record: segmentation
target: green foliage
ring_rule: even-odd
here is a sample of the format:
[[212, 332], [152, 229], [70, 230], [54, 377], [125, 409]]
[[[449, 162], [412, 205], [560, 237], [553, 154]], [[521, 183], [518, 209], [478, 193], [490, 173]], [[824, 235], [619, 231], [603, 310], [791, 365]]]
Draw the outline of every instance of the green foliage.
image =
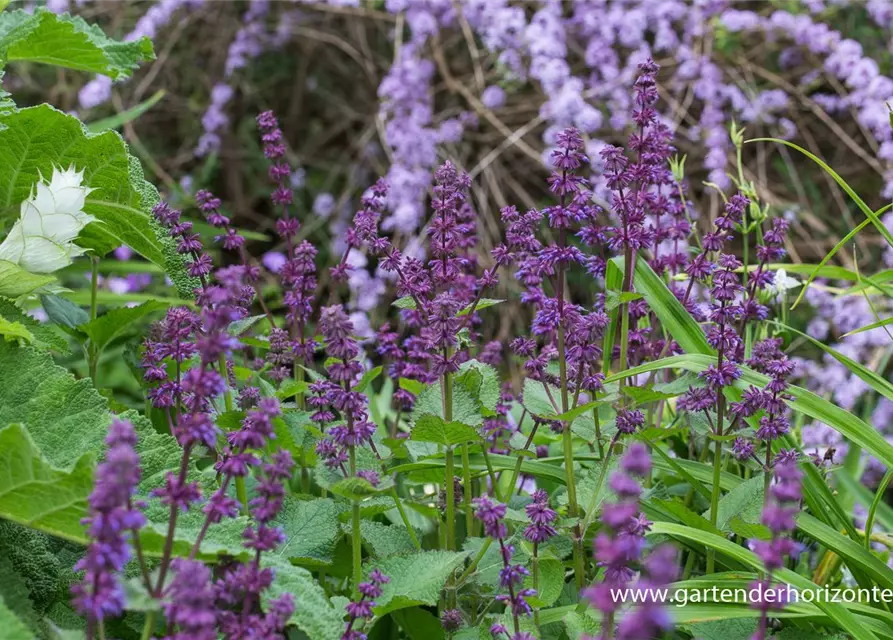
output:
[[[144, 180], [138, 161], [131, 157], [123, 140], [117, 133], [88, 134], [78, 120], [47, 105], [42, 105], [0, 115], [0, 124], [6, 127], [0, 135], [0, 212], [18, 215], [18, 204], [28, 197], [34, 184], [41, 175], [50, 176], [54, 166], [73, 167], [84, 171], [84, 185], [95, 190], [88, 195], [84, 210], [98, 219], [82, 231], [78, 244], [102, 254], [124, 244], [165, 269], [180, 290], [192, 279], [185, 274], [182, 256], [176, 253], [171, 241], [150, 217], [149, 210], [157, 201], [157, 191]], [[15, 297], [13, 293], [0, 288], [0, 295]], [[0, 282], [4, 279], [0, 269]]]
[[321, 498], [309, 501], [305, 501], [289, 498], [285, 502], [276, 521], [286, 534], [286, 541], [276, 549], [276, 554], [296, 564], [309, 565], [324, 565], [331, 564], [334, 558], [335, 545], [340, 535], [340, 530], [338, 516], [341, 510], [332, 499]]
[[31, 13], [19, 10], [0, 13], [0, 61], [30, 61], [105, 75], [117, 80], [128, 77], [140, 62], [154, 59], [153, 46], [148, 36], [129, 42], [117, 42], [107, 37], [98, 26], [88, 24], [81, 18], [68, 15], [57, 15], [44, 9], [39, 9]]
[[312, 574], [304, 568], [293, 566], [279, 556], [264, 557], [264, 565], [272, 568], [275, 572], [275, 579], [271, 587], [263, 592], [262, 599], [264, 605], [285, 593], [291, 593], [297, 606], [289, 622], [295, 625], [312, 640], [339, 640], [344, 630], [344, 610], [337, 610], [329, 601], [323, 589], [315, 580]]
[[34, 640], [36, 636], [26, 625], [23, 621], [19, 619], [7, 605], [4, 600], [0, 597], [0, 626], [3, 630], [5, 640]]
[[[51, 283], [56, 279], [52, 276], [28, 273], [15, 264], [5, 260], [0, 260], [0, 295], [9, 298], [15, 298], [32, 293]], [[2, 120], [2, 114], [0, 114], [0, 120]], [[4, 132], [0, 132], [1, 137]]]
[[[6, 521], [0, 521], [0, 555], [7, 560], [14, 574], [20, 578], [31, 602], [36, 610], [42, 612], [47, 610], [59, 596], [66, 582], [62, 578], [63, 566], [53, 549], [49, 537], [41, 532]], [[5, 579], [8, 574], [2, 573]]]
[[443, 419], [437, 416], [429, 414], [424, 414], [417, 419], [411, 435], [412, 440], [424, 442], [429, 442], [449, 446], [454, 446], [460, 444], [479, 441], [481, 437], [476, 429], [457, 421], [445, 423]]
[[39, 322], [22, 312], [11, 300], [0, 297], [0, 317], [7, 321], [22, 325], [32, 336], [32, 345], [40, 349], [53, 349], [66, 355], [69, 351], [67, 340], [51, 325]]
[[377, 562], [373, 565], [390, 578], [390, 582], [384, 585], [382, 595], [376, 599], [377, 605], [373, 611], [379, 616], [400, 609], [422, 605], [433, 606], [438, 602], [442, 588], [451, 574], [461, 563], [465, 557], [465, 553], [438, 551], [422, 551], [408, 555], [394, 556]]
[[133, 324], [156, 312], [168, 308], [166, 303], [158, 301], [149, 301], [135, 307], [124, 307], [110, 310], [98, 318], [79, 325], [78, 329], [84, 333], [91, 341], [95, 348], [100, 351], [106, 347], [109, 343], [122, 334]]

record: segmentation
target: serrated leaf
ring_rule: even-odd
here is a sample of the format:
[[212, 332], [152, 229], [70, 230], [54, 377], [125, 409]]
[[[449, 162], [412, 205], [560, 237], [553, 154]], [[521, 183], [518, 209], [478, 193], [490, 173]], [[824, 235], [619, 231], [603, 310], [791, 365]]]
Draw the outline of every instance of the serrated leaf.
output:
[[560, 413], [560, 409], [556, 409], [560, 400], [560, 392], [557, 388], [550, 386], [543, 382], [525, 378], [524, 382], [523, 397], [523, 405], [528, 411], [535, 416], [553, 420]]
[[87, 134], [77, 119], [47, 105], [41, 105], [0, 115], [0, 123], [6, 127], [0, 134], [0, 211], [18, 214], [19, 204], [27, 198], [40, 175], [51, 176], [53, 166], [73, 167], [84, 172], [84, 186], [94, 189], [87, 197], [84, 210], [98, 219], [83, 230], [77, 244], [103, 254], [125, 244], [172, 274], [160, 236], [153, 227], [148, 210], [153, 189], [143, 178], [139, 166], [133, 167], [124, 141], [117, 133]]
[[[758, 475], [742, 483], [730, 491], [720, 499], [717, 514], [717, 527], [723, 531], [728, 532], [732, 531], [729, 523], [734, 516], [745, 522], [754, 523], [760, 523], [763, 504], [763, 475]], [[705, 512], [705, 517], [709, 517], [709, 512]]]
[[501, 384], [498, 373], [494, 367], [475, 360], [463, 362], [455, 376], [455, 384], [462, 385], [486, 410], [495, 411], [501, 392]]
[[321, 498], [309, 501], [302, 501], [289, 497], [285, 501], [276, 522], [286, 534], [286, 541], [277, 548], [274, 553], [297, 564], [327, 565], [332, 563], [336, 543], [340, 535], [338, 516], [341, 510], [332, 499]]
[[[453, 390], [452, 421], [457, 422], [473, 427], [480, 426], [484, 422], [480, 403], [464, 386], [454, 386]], [[412, 421], [414, 422], [423, 415], [428, 414], [443, 418], [443, 406], [441, 394], [441, 382], [436, 382], [427, 386], [417, 398], [412, 414]]]
[[0, 334], [5, 340], [13, 342], [21, 341], [28, 344], [33, 344], [35, 341], [35, 337], [22, 323], [5, 318], [0, 315]]
[[344, 611], [335, 608], [326, 596], [325, 591], [314, 579], [312, 574], [304, 568], [293, 566], [279, 556], [264, 554], [261, 566], [273, 568], [274, 580], [269, 589], [265, 589], [261, 597], [265, 607], [274, 599], [287, 593], [293, 596], [295, 607], [289, 622], [295, 625], [312, 640], [339, 640], [344, 630]]
[[476, 429], [456, 421], [445, 423], [440, 417], [425, 413], [416, 420], [411, 432], [411, 439], [420, 442], [429, 442], [449, 446], [478, 441], [482, 438]]
[[34, 346], [41, 349], [54, 349], [64, 354], [70, 353], [67, 341], [51, 324], [42, 324], [24, 313], [10, 300], [0, 297], [0, 317], [23, 325], [34, 337]]
[[55, 281], [55, 277], [50, 275], [34, 274], [29, 273], [10, 261], [0, 260], [0, 296], [15, 298], [32, 293]]
[[[381, 559], [394, 555], [410, 553], [416, 550], [408, 531], [404, 526], [390, 525], [371, 520], [363, 519], [360, 524], [361, 536], [363, 540], [371, 549], [376, 558]], [[351, 525], [344, 522], [343, 527], [347, 530]]]
[[382, 586], [383, 594], [376, 599], [377, 605], [374, 609], [376, 616], [382, 616], [394, 610], [423, 605], [432, 606], [437, 604], [443, 587], [450, 575], [462, 562], [467, 554], [458, 552], [438, 551], [423, 551], [404, 556], [396, 556], [374, 563], [374, 567], [390, 578], [390, 582]]
[[[64, 369], [54, 364], [50, 356], [33, 348], [0, 343], [0, 425], [27, 424], [27, 436], [7, 435], [11, 442], [0, 449], [9, 470], [0, 474], [0, 481], [19, 476], [12, 492], [0, 488], [0, 517], [23, 523], [56, 536], [83, 544], [87, 542], [81, 520], [86, 514], [86, 499], [91, 489], [95, 457], [105, 451], [104, 442], [111, 417], [106, 400], [84, 379], [76, 380]], [[171, 436], [154, 431], [147, 419], [131, 411], [121, 417], [134, 423], [137, 433], [136, 451], [141, 457], [142, 477], [137, 493], [142, 497], [162, 484], [167, 473], [177, 467], [183, 451]], [[212, 525], [200, 553], [203, 558], [223, 552], [238, 558], [245, 555], [240, 536], [246, 525], [244, 517]], [[166, 534], [169, 509], [152, 499], [145, 511], [149, 521], [140, 537], [148, 556], [160, 554]], [[178, 555], [188, 554], [205, 517], [201, 510], [193, 509], [179, 517], [174, 552]], [[190, 478], [197, 480], [207, 495], [216, 487], [213, 474], [202, 474], [193, 468]], [[21, 471], [21, 460], [28, 460], [31, 470], [45, 478], [37, 485], [20, 472], [12, 475], [13, 465]]]
[[167, 308], [168, 304], [158, 301], [149, 301], [135, 307], [122, 307], [109, 310], [101, 316], [78, 326], [78, 329], [87, 335], [95, 347], [101, 350], [112, 341], [123, 333], [133, 324], [153, 313]]
[[[528, 599], [531, 604], [541, 608], [549, 607], [558, 599], [564, 586], [564, 567], [561, 561], [554, 558], [538, 558], [538, 583], [537, 594]], [[531, 574], [524, 579], [524, 588], [533, 588], [533, 570], [531, 566]]]
[[66, 13], [59, 15], [42, 8], [30, 14], [22, 10], [0, 13], [0, 57], [9, 61], [30, 61], [105, 75], [115, 80], [129, 77], [140, 62], [155, 59], [151, 40], [147, 37], [128, 42], [118, 42], [108, 38], [98, 26], [89, 24], [80, 17], [73, 17]]

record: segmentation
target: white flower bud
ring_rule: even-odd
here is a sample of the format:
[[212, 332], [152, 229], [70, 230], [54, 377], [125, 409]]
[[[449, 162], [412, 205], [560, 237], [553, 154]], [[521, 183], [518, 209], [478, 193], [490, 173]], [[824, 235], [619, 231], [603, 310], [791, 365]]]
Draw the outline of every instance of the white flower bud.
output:
[[48, 183], [41, 177], [28, 199], [21, 203], [20, 218], [14, 225], [8, 236], [0, 245], [0, 260], [12, 261], [30, 273], [50, 273], [71, 264], [73, 258], [83, 254], [84, 250], [73, 242], [83, 228], [96, 219], [83, 211], [86, 197], [93, 189], [82, 186], [83, 171], [77, 172], [73, 166], [64, 171], [54, 167], [51, 179]]

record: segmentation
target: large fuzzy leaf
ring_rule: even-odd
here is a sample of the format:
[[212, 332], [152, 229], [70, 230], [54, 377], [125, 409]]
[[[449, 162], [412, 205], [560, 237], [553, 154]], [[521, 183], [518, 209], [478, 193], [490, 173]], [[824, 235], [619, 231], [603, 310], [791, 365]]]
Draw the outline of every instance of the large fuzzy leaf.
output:
[[182, 257], [177, 254], [172, 242], [150, 217], [150, 209], [158, 200], [157, 191], [144, 179], [139, 162], [130, 156], [126, 145], [120, 135], [111, 131], [96, 135], [87, 133], [79, 120], [46, 105], [0, 114], [0, 123], [4, 128], [0, 133], [0, 213], [10, 217], [19, 216], [19, 204], [27, 198], [41, 175], [49, 178], [54, 166], [73, 167], [84, 172], [84, 185], [94, 190], [87, 197], [85, 211], [98, 219], [83, 230], [77, 243], [103, 254], [125, 244], [164, 269], [178, 287], [181, 296], [190, 296], [197, 283], [186, 275]]
[[128, 42], [118, 42], [108, 38], [98, 26], [88, 24], [81, 17], [73, 17], [67, 14], [59, 15], [44, 9], [39, 9], [30, 14], [20, 10], [0, 13], [0, 58], [9, 61], [31, 61], [106, 75], [116, 80], [128, 77], [140, 62], [155, 59], [151, 40], [147, 37]]
[[374, 565], [390, 578], [390, 582], [384, 585], [382, 595], [376, 599], [377, 605], [374, 611], [380, 617], [391, 611], [421, 605], [433, 606], [437, 604], [443, 587], [451, 573], [460, 565], [466, 554], [457, 552], [438, 551], [423, 551], [403, 556], [393, 556]]

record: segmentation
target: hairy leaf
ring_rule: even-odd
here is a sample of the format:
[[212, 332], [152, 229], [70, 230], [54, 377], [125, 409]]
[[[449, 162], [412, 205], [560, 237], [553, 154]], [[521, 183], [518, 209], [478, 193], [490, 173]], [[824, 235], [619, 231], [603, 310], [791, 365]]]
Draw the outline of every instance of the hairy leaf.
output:
[[390, 582], [382, 586], [383, 594], [376, 599], [377, 605], [374, 610], [376, 615], [382, 616], [389, 612], [405, 608], [422, 605], [432, 606], [437, 604], [442, 588], [453, 571], [462, 563], [466, 553], [437, 551], [423, 551], [404, 556], [395, 556], [377, 562], [373, 565], [390, 578]]
[[302, 501], [291, 498], [287, 498], [276, 521], [286, 534], [286, 541], [276, 549], [275, 554], [298, 564], [332, 564], [336, 540], [340, 537], [338, 516], [341, 510], [332, 499], [321, 498], [310, 501]]
[[147, 37], [128, 42], [117, 42], [107, 37], [98, 26], [88, 24], [81, 17], [73, 17], [68, 14], [59, 15], [44, 9], [39, 9], [29, 14], [22, 10], [0, 13], [0, 57], [8, 61], [30, 61], [106, 75], [116, 80], [128, 77], [140, 62], [155, 59], [151, 40]]

